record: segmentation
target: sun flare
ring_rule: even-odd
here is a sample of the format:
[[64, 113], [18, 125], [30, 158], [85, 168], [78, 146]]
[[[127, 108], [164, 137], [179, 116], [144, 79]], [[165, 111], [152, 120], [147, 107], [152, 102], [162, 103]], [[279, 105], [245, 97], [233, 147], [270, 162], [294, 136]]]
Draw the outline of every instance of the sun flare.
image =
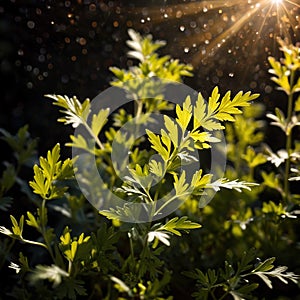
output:
[[[149, 7], [139, 6], [125, 6], [133, 22], [127, 22], [128, 26], [132, 26], [147, 33], [151, 32], [154, 27], [158, 28], [161, 39], [169, 40], [170, 49], [178, 56], [183, 58], [197, 68], [199, 78], [212, 82], [216, 84], [223, 78], [230, 79], [239, 75], [245, 79], [251, 71], [256, 74], [256, 78], [248, 84], [252, 88], [258, 86], [265, 67], [266, 57], [276, 55], [278, 38], [283, 39], [290, 43], [300, 42], [300, 5], [299, 0], [179, 0], [164, 0], [164, 5], [159, 5], [160, 0], [152, 0], [153, 4]], [[249, 64], [250, 59], [254, 64]]]
[[[188, 3], [171, 4], [165, 8], [152, 6], [148, 9], [142, 9], [141, 14], [148, 14], [140, 20], [140, 25], [145, 24], [150, 20], [155, 23], [169, 22], [178, 23], [178, 33], [181, 37], [179, 43], [182, 47], [184, 53], [193, 53], [192, 63], [196, 65], [210, 57], [214, 56], [217, 51], [234, 38], [235, 43], [246, 38], [250, 48], [255, 49], [257, 42], [269, 39], [275, 41], [277, 37], [285, 38], [292, 42], [299, 29], [299, 5], [297, 0], [233, 0], [229, 1], [215, 0], [207, 0], [205, 1], [195, 1]], [[188, 27], [185, 20], [196, 17], [197, 20], [191, 22]], [[131, 10], [135, 15], [139, 14], [138, 8]]]

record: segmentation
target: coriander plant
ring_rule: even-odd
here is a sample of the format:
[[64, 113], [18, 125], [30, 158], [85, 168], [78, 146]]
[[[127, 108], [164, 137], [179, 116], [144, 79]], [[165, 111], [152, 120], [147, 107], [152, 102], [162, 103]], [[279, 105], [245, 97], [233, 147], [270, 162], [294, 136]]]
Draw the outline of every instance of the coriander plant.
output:
[[[248, 200], [257, 197], [261, 191], [255, 180], [255, 168], [269, 160], [265, 155], [255, 153], [254, 147], [262, 140], [262, 135], [256, 132], [263, 125], [251, 117], [247, 119], [242, 115], [243, 109], [250, 111], [253, 102], [259, 95], [241, 91], [232, 96], [230, 90], [222, 96], [216, 86], [206, 102], [201, 93], [186, 95], [181, 100], [169, 101], [164, 96], [170, 91], [179, 91], [182, 87], [183, 76], [192, 76], [192, 67], [168, 56], [160, 56], [157, 52], [166, 42], [153, 40], [151, 35], [143, 36], [129, 29], [130, 40], [126, 43], [131, 49], [127, 54], [138, 63], [129, 69], [110, 68], [114, 76], [111, 84], [128, 100], [113, 107], [120, 98], [111, 100], [111, 107], [98, 107], [88, 99], [81, 101], [75, 96], [57, 95], [47, 95], [61, 111], [62, 116], [58, 121], [73, 127], [75, 131], [66, 146], [72, 147], [73, 158], [62, 158], [59, 142], [33, 165], [33, 177], [26, 186], [20, 179], [22, 191], [30, 201], [31, 206], [17, 214], [10, 214], [11, 225], [0, 226], [0, 232], [6, 236], [2, 258], [2, 266], [15, 270], [15, 284], [4, 288], [5, 295], [14, 299], [135, 299], [176, 299], [193, 296], [199, 299], [250, 299], [262, 280], [268, 288], [273, 288], [270, 278], [275, 277], [285, 284], [289, 281], [298, 283], [298, 276], [283, 267], [273, 265], [275, 257], [267, 257], [262, 261], [255, 261], [256, 253], [249, 245], [248, 240], [242, 245], [235, 240], [237, 247], [241, 252], [226, 256], [221, 263], [218, 250], [223, 251], [219, 243], [210, 240], [222, 232], [227, 238], [231, 220], [222, 218], [214, 204], [213, 195], [225, 195], [223, 206], [238, 194]], [[2, 130], [5, 140], [16, 153], [17, 168], [7, 165], [0, 182], [0, 208], [8, 210], [17, 203], [16, 199], [10, 200], [8, 195], [19, 168], [33, 153], [36, 142], [25, 138], [27, 130], [26, 126], [14, 137]], [[241, 141], [241, 134], [238, 149], [242, 155], [234, 160], [229, 148], [228, 157], [233, 160], [233, 171], [227, 171], [225, 178], [220, 170], [211, 172], [200, 164], [201, 155], [214, 148], [223, 156], [222, 133], [229, 131], [227, 139], [230, 147], [235, 135], [235, 124], [244, 124], [248, 130], [246, 134], [248, 140]], [[230, 218], [244, 230], [251, 221], [247, 201], [238, 205], [237, 215]], [[278, 78], [289, 75], [285, 68], [271, 59]], [[283, 206], [293, 200], [288, 191], [288, 181], [284, 178]], [[193, 287], [195, 279], [197, 291], [181, 291], [179, 282], [188, 282], [189, 287]], [[298, 91], [294, 73], [290, 84], [289, 99]], [[287, 152], [289, 161], [296, 157], [291, 149], [291, 141], [287, 133]], [[11, 254], [15, 246], [7, 239], [20, 240], [22, 251], [18, 248]], [[287, 65], [295, 64], [294, 55], [286, 57]], [[295, 118], [290, 112], [288, 117], [284, 124], [290, 124]], [[247, 177], [243, 171], [245, 161], [250, 171]], [[289, 176], [290, 164], [286, 163], [286, 176]], [[213, 255], [216, 265], [208, 266]], [[280, 79], [281, 86], [285, 88], [285, 79]], [[279, 118], [281, 113], [270, 118]], [[262, 212], [266, 213], [267, 207], [263, 207]], [[243, 235], [237, 231], [233, 234]]]

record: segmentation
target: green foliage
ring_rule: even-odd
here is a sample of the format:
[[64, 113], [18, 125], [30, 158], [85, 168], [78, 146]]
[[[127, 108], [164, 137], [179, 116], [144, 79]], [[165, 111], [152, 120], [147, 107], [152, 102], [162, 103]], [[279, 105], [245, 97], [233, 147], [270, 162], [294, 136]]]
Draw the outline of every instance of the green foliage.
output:
[[55, 185], [55, 182], [69, 178], [73, 177], [73, 172], [72, 161], [69, 159], [67, 159], [63, 162], [59, 160], [60, 156], [60, 147], [58, 143], [52, 150], [47, 152], [47, 158], [40, 157], [40, 166], [36, 165], [33, 167], [34, 173], [34, 180], [29, 182], [29, 184], [32, 188], [35, 193], [40, 195], [44, 199], [49, 200], [62, 197], [66, 191], [67, 187], [59, 187]]
[[175, 217], [162, 226], [161, 226], [156, 230], [159, 231], [167, 231], [176, 235], [181, 236], [180, 230], [186, 231], [190, 229], [200, 228], [201, 226], [198, 224], [189, 220], [187, 220], [187, 217], [181, 217], [180, 219], [177, 217]]
[[[195, 102], [188, 95], [181, 105], [171, 106], [162, 96], [165, 87], [158, 81], [146, 80], [154, 77], [181, 82], [184, 76], [192, 76], [192, 67], [167, 56], [160, 56], [157, 52], [165, 43], [129, 30], [130, 39], [127, 43], [130, 49], [128, 56], [137, 60], [137, 64], [126, 71], [115, 67], [110, 68], [115, 77], [111, 84], [125, 89], [128, 97], [134, 100], [135, 109], [132, 115], [123, 108], [113, 114], [110, 122], [110, 111], [105, 108], [94, 114], [89, 100], [80, 101], [75, 97], [47, 95], [60, 108], [63, 115], [58, 121], [75, 128], [82, 127], [89, 135], [71, 135], [68, 146], [93, 155], [99, 172], [105, 179], [105, 186], [125, 202], [116, 208], [96, 209], [86, 201], [75, 180], [75, 159], [61, 158], [61, 148], [58, 143], [34, 164], [36, 141], [30, 138], [26, 127], [20, 129], [15, 137], [2, 129], [3, 139], [13, 149], [16, 161], [6, 164], [0, 179], [0, 210], [10, 213], [10, 217], [5, 216], [0, 231], [6, 238], [0, 241], [0, 267], [14, 269], [14, 283], [2, 287], [1, 296], [16, 299], [175, 299], [194, 297], [198, 299], [278, 299], [286, 292], [278, 282], [289, 285], [293, 292], [299, 293], [295, 284], [299, 284], [299, 263], [294, 266], [297, 256], [297, 231], [300, 196], [291, 193], [290, 180], [299, 180], [299, 155], [300, 143], [292, 140], [291, 131], [298, 125], [299, 98], [295, 97], [299, 90], [298, 70], [299, 66], [299, 48], [280, 42], [285, 58], [280, 61], [270, 58], [274, 80], [288, 96], [288, 117], [279, 109], [267, 115], [286, 135], [286, 148], [275, 153], [270, 147], [263, 144], [266, 123], [260, 120], [265, 112], [262, 104], [251, 104], [259, 95], [241, 91], [232, 97], [230, 90], [222, 96], [216, 86], [206, 102], [200, 92]], [[214, 175], [199, 166], [189, 175], [191, 168], [210, 147], [220, 145], [220, 132], [226, 133], [228, 165], [225, 177]], [[149, 121], [149, 114], [174, 109], [175, 119], [165, 113], [160, 132], [154, 132], [149, 128], [144, 136], [136, 140], [133, 133], [122, 134], [117, 130], [135, 117], [138, 125]], [[124, 216], [132, 216], [142, 212], [132, 210], [132, 203], [142, 203], [150, 219], [145, 223], [124, 223]], [[12, 209], [19, 199], [10, 194], [16, 182], [21, 186], [22, 195], [30, 204], [16, 213]], [[19, 179], [20, 167], [29, 164], [33, 169], [33, 177], [29, 182]], [[130, 148], [128, 161], [121, 161], [116, 167], [111, 157], [113, 142], [120, 158]], [[98, 184], [90, 173], [86, 172], [82, 176], [87, 188]], [[178, 208], [169, 216], [156, 220], [169, 205]], [[92, 194], [95, 201], [110, 196], [102, 193], [101, 187]], [[215, 198], [207, 205], [200, 198], [216, 192]], [[274, 266], [275, 259], [286, 266]], [[21, 245], [14, 247], [15, 240], [21, 241]], [[118, 176], [127, 169], [126, 177]], [[274, 167], [286, 167], [280, 172]]]
[[[203, 229], [208, 228], [203, 244], [202, 252], [209, 251], [209, 256], [217, 257], [221, 253], [219, 249], [232, 249], [237, 257], [243, 250], [247, 253], [251, 246], [255, 246], [257, 255], [265, 257], [271, 256], [274, 258], [266, 258], [263, 263], [255, 265], [254, 260], [244, 274], [223, 256], [218, 261], [218, 265], [225, 259], [225, 269], [215, 268], [216, 262], [212, 267], [208, 263], [205, 273], [201, 267], [196, 271], [191, 273], [198, 283], [197, 290], [193, 295], [199, 299], [226, 299], [230, 296], [235, 299], [261, 299], [261, 286], [252, 275], [257, 275], [268, 287], [273, 288], [269, 277], [275, 277], [285, 284], [288, 277], [292, 282], [299, 283], [299, 278], [293, 274], [286, 272], [286, 267], [276, 267], [272, 265], [275, 259], [290, 265], [299, 273], [299, 266], [297, 262], [297, 235], [299, 207], [299, 196], [297, 188], [293, 194], [289, 183], [298, 180], [297, 173], [299, 166], [299, 142], [293, 138], [292, 132], [299, 124], [297, 112], [298, 90], [297, 86], [299, 65], [299, 48], [279, 40], [285, 58], [277, 61], [273, 58], [269, 59], [272, 69], [269, 71], [277, 77], [273, 79], [288, 96], [287, 107], [287, 117], [282, 110], [275, 108], [275, 114], [269, 113], [265, 115], [272, 121], [270, 125], [279, 127], [285, 136], [285, 148], [274, 151], [267, 145], [262, 142], [266, 139], [264, 132], [268, 124], [264, 121], [260, 120], [263, 116], [264, 110], [262, 104], [254, 104], [243, 109], [243, 116], [236, 116], [236, 122], [226, 124], [227, 155], [229, 162], [225, 175], [231, 180], [237, 177], [244, 180], [260, 184], [240, 195], [221, 190], [210, 204], [203, 209], [202, 222]], [[183, 210], [194, 207], [192, 203], [187, 203]], [[229, 263], [231, 271], [227, 271]], [[222, 274], [229, 274], [226, 278]]]
[[12, 162], [4, 161], [4, 169], [0, 177], [0, 210], [7, 211], [11, 206], [12, 202], [12, 198], [6, 195], [16, 182], [22, 187], [25, 182], [18, 176], [24, 166], [31, 167], [34, 160], [36, 152], [35, 149], [37, 145], [37, 139], [32, 139], [28, 132], [28, 126], [26, 125], [19, 129], [16, 135], [11, 134], [5, 130], [0, 128], [0, 132], [2, 135], [0, 138], [6, 142], [10, 147], [14, 157], [16, 161]]
[[[300, 66], [300, 52], [299, 47], [293, 45], [289, 45], [282, 40], [279, 39], [280, 49], [283, 53], [284, 57], [279, 61], [272, 57], [269, 58], [269, 62], [272, 68], [268, 71], [274, 75], [271, 79], [279, 86], [278, 88], [286, 93], [287, 97], [287, 116], [278, 108], [275, 109], [275, 114], [268, 114], [267, 116], [273, 121], [271, 124], [280, 128], [284, 132], [286, 140], [285, 149], [280, 150], [277, 152], [279, 157], [285, 164], [282, 193], [283, 201], [287, 204], [292, 201], [293, 197], [290, 193], [289, 183], [291, 170], [295, 168], [294, 164], [299, 164], [299, 150], [296, 146], [298, 142], [294, 141], [295, 147], [293, 147], [292, 132], [294, 128], [300, 125], [299, 116], [297, 116], [299, 103], [299, 94], [297, 99], [296, 96], [300, 89], [300, 77], [297, 78]], [[278, 164], [278, 159], [272, 160], [273, 152], [268, 158], [272, 161]]]
[[253, 276], [256, 275], [271, 289], [273, 288], [270, 278], [276, 278], [285, 283], [289, 280], [295, 283], [298, 282], [299, 277], [292, 273], [285, 273], [287, 267], [274, 267], [273, 263], [276, 258], [271, 258], [261, 261], [257, 258], [253, 249], [244, 253], [239, 262], [234, 261], [232, 256], [227, 258], [225, 261], [224, 268], [219, 268], [218, 270], [210, 269], [205, 273], [198, 269], [192, 272], [184, 272], [185, 275], [196, 280], [198, 291], [193, 293], [193, 297], [196, 299], [208, 299], [212, 296], [212, 299], [223, 299], [230, 295], [232, 299], [253, 299], [252, 292], [259, 287], [259, 284], [255, 282]]

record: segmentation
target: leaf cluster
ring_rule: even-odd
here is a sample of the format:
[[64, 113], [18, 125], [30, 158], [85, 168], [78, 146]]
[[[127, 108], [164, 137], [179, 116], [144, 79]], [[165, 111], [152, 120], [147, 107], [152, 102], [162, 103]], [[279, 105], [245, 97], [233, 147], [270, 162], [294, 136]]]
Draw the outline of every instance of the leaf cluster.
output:
[[[75, 97], [48, 95], [61, 110], [62, 116], [58, 121], [76, 128], [81, 127], [88, 135], [71, 135], [67, 145], [90, 155], [84, 162], [88, 169], [76, 180], [84, 182], [86, 191], [80, 190], [74, 180], [76, 159], [61, 159], [61, 148], [58, 143], [33, 165], [33, 178], [25, 184], [18, 176], [20, 167], [31, 160], [35, 153], [36, 141], [30, 139], [26, 126], [14, 136], [2, 129], [3, 138], [15, 152], [15, 164], [6, 164], [0, 180], [0, 208], [7, 212], [17, 199], [7, 201], [7, 196], [16, 182], [20, 184], [25, 196], [35, 205], [22, 210], [19, 215], [12, 213], [0, 231], [6, 238], [0, 242], [1, 265], [5, 270], [7, 262], [17, 280], [13, 286], [3, 286], [2, 294], [17, 299], [165, 299], [193, 297], [197, 299], [260, 299], [278, 294], [276, 281], [294, 287], [299, 283], [299, 276], [295, 274], [300, 265], [292, 266], [298, 256], [296, 245], [299, 197], [290, 192], [289, 181], [299, 179], [299, 143], [291, 141], [291, 132], [298, 124], [298, 87], [299, 51], [297, 47], [280, 44], [285, 56], [283, 61], [270, 60], [276, 82], [288, 95], [288, 116], [278, 109], [269, 117], [285, 134], [287, 141], [284, 151], [277, 152], [263, 145], [265, 122], [260, 121], [265, 109], [259, 104], [251, 104], [259, 95], [241, 91], [234, 95], [229, 91], [222, 96], [215, 87], [206, 101], [200, 92], [194, 100], [190, 95], [180, 105], [172, 106], [159, 95], [164, 89], [159, 80], [146, 80], [153, 78], [182, 81], [184, 76], [191, 76], [192, 67], [168, 56], [160, 56], [157, 52], [165, 43], [129, 30], [129, 57], [136, 59], [137, 64], [128, 70], [110, 68], [115, 77], [111, 84], [124, 88], [134, 102], [135, 110], [132, 114], [123, 108], [114, 114], [110, 124], [108, 108], [93, 113], [89, 98], [82, 102]], [[199, 166], [199, 157], [208, 149], [220, 145], [223, 130], [226, 136], [229, 164], [225, 176], [212, 173]], [[144, 136], [135, 141], [134, 134], [139, 126], [149, 120], [149, 114], [173, 108], [175, 117], [165, 113], [159, 133], [147, 128]], [[111, 201], [110, 195], [104, 192], [104, 186], [114, 195], [124, 200], [124, 204], [114, 208], [98, 206], [94, 207], [83, 198], [89, 192], [94, 202]], [[88, 167], [94, 162], [105, 183], [101, 187]], [[138, 123], [125, 134], [118, 129], [135, 117]], [[145, 223], [131, 223], [122, 221], [140, 215], [149, 217]], [[168, 217], [158, 218], [170, 207], [176, 208]], [[274, 265], [275, 257], [292, 268]], [[202, 199], [215, 193], [215, 198], [209, 204]], [[111, 155], [114, 149], [119, 159], [115, 164]], [[284, 169], [280, 172], [271, 168], [273, 164]], [[21, 242], [20, 247], [13, 247], [16, 240]], [[277, 288], [275, 292], [266, 292], [265, 286], [271, 290]], [[141, 210], [136, 208], [135, 203], [140, 203]], [[220, 155], [224, 155], [225, 149], [220, 149]]]

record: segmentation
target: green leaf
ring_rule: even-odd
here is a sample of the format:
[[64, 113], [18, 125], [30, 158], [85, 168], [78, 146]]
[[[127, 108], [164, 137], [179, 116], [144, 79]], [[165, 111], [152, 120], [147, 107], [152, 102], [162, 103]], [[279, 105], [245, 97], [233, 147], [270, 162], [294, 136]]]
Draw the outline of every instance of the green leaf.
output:
[[[209, 110], [208, 106], [201, 93], [199, 93], [197, 99], [196, 104], [194, 107], [194, 130], [200, 127], [201, 126], [205, 129], [211, 131], [216, 130], [220, 130], [224, 129], [224, 125], [223, 127], [220, 122], [213, 117], [215, 112], [211, 110], [216, 106], [212, 104]], [[215, 95], [212, 99], [216, 100], [214, 99], [219, 98]], [[214, 92], [215, 94], [217, 90], [215, 88]]]
[[0, 197], [6, 192], [14, 185], [17, 173], [16, 175], [16, 172], [15, 167], [11, 164], [6, 164], [6, 167], [2, 174], [2, 176], [0, 179]]
[[251, 292], [259, 287], [259, 284], [257, 283], [253, 283], [251, 284], [247, 284], [241, 287], [235, 291], [233, 292], [235, 293], [239, 295], [239, 296], [246, 297], [250, 294], [251, 294]]
[[34, 181], [30, 181], [29, 184], [33, 189], [33, 192], [42, 196], [42, 198], [46, 198], [46, 195], [48, 191], [45, 185], [45, 177], [44, 177], [42, 172], [38, 166], [36, 164], [33, 169], [34, 171]]
[[109, 70], [121, 81], [123, 81], [124, 75], [124, 70], [122, 70], [116, 67], [109, 67]]
[[269, 70], [269, 73], [276, 75], [279, 77], [280, 77], [284, 74], [283, 73], [280, 62], [276, 61], [274, 57], [268, 57], [268, 60], [272, 68], [272, 69]]
[[245, 93], [245, 94], [241, 91], [240, 90], [231, 101], [230, 99], [230, 92], [227, 92], [225, 95], [222, 99], [220, 105], [216, 114], [215, 113], [215, 118], [221, 121], [233, 121], [235, 120], [232, 115], [239, 114], [243, 113], [242, 112], [238, 107], [243, 107], [248, 106], [251, 104], [249, 102], [259, 97], [259, 94], [252, 94], [252, 96], [250, 92]]
[[95, 142], [93, 146], [91, 143], [87, 142], [85, 138], [80, 134], [79, 134], [76, 136], [71, 135], [70, 138], [72, 142], [70, 143], [66, 143], [66, 146], [71, 147], [72, 147], [85, 150], [93, 154], [95, 153]]
[[28, 258], [26, 256], [25, 257], [21, 251], [19, 254], [19, 262], [22, 269], [22, 270], [27, 271], [31, 270], [30, 269], [28, 261]]
[[107, 107], [107, 109], [101, 109], [98, 114], [94, 114], [92, 118], [91, 129], [95, 136], [98, 136], [101, 130], [106, 123], [110, 111]]
[[28, 164], [29, 162], [31, 166], [31, 160], [35, 159], [36, 148], [38, 139], [31, 139], [28, 130], [28, 125], [25, 125], [19, 129], [16, 135], [13, 135], [9, 133], [9, 132], [5, 130], [0, 128], [0, 133], [4, 135], [0, 138], [3, 140], [9, 145], [14, 152], [14, 154], [18, 160], [19, 165]]
[[87, 99], [82, 103], [78, 100], [76, 96], [69, 98], [68, 96], [54, 95], [47, 95], [45, 96], [54, 100], [53, 104], [63, 108], [66, 109], [61, 111], [61, 112], [65, 114], [65, 117], [57, 119], [60, 123], [61, 122], [65, 123], [65, 125], [71, 124], [74, 128], [78, 127], [81, 124], [86, 124], [87, 122], [88, 117], [90, 113], [90, 103], [89, 99]]
[[281, 187], [279, 179], [277, 174], [274, 173], [276, 172], [267, 173], [264, 171], [262, 171], [261, 174], [264, 181], [263, 180], [263, 184], [269, 187], [280, 191], [281, 189]]
[[194, 189], [197, 188], [197, 189], [201, 188], [205, 188], [207, 185], [211, 183], [211, 180], [213, 175], [211, 174], [205, 174], [203, 177], [202, 174], [203, 172], [201, 168], [200, 170], [196, 171], [192, 178], [191, 185]]
[[174, 147], [177, 147], [178, 145], [178, 128], [177, 126], [168, 116], [164, 115], [164, 119], [165, 125], [167, 129], [172, 142], [173, 142]]
[[27, 225], [31, 226], [37, 229], [39, 229], [39, 226], [38, 222], [31, 212], [27, 212], [28, 221], [27, 219], [26, 221]]
[[196, 229], [201, 227], [201, 225], [197, 223], [191, 221], [185, 216], [180, 218], [178, 217], [176, 217], [170, 220], [165, 224], [157, 229], [157, 231], [167, 231], [176, 235], [181, 236], [181, 232], [179, 230], [187, 231], [191, 229]]
[[186, 183], [186, 175], [184, 170], [178, 179], [178, 177], [177, 174], [174, 174], [174, 187], [176, 192], [176, 196], [179, 197], [181, 197], [189, 193], [188, 192], [189, 185], [190, 184]]
[[111, 253], [116, 247], [115, 245], [118, 241], [120, 237], [120, 233], [119, 231], [115, 231], [114, 227], [108, 227], [106, 223], [105, 223], [97, 230], [96, 234], [94, 233], [91, 234], [91, 238], [94, 246], [95, 245], [96, 245], [99, 252], [100, 253], [107, 252]]
[[62, 236], [60, 236], [60, 247], [66, 258], [71, 262], [77, 261], [81, 261], [85, 260], [90, 253], [91, 250], [89, 240], [90, 240], [90, 236], [85, 237], [83, 233], [76, 237], [71, 238], [70, 232], [71, 232], [68, 227], [65, 227], [64, 232]]
[[149, 162], [149, 164], [150, 172], [160, 178], [165, 174], [164, 169], [162, 163], [157, 161], [153, 159]]
[[60, 155], [60, 147], [57, 143], [50, 152], [50, 149], [47, 154], [47, 158], [41, 157], [40, 160], [40, 168], [37, 164], [33, 167], [34, 175], [34, 180], [29, 182], [29, 185], [33, 188], [33, 192], [40, 195], [44, 199], [48, 199], [48, 200], [62, 197], [67, 189], [67, 186], [60, 187], [56, 186], [57, 181], [58, 179], [62, 180], [73, 177], [73, 170], [72, 161], [68, 159], [63, 162], [59, 161]]
[[69, 158], [63, 162], [59, 161], [60, 155], [60, 146], [58, 143], [51, 151], [49, 150], [47, 154], [47, 158], [40, 157], [40, 167], [37, 165], [34, 166], [34, 180], [29, 182], [29, 184], [33, 189], [34, 193], [38, 194], [44, 199], [48, 200], [62, 197], [67, 189], [67, 186], [60, 187], [56, 185], [59, 178], [61, 180], [73, 177], [73, 169], [72, 162]]
[[192, 109], [190, 96], [188, 96], [184, 102], [183, 104], [183, 108], [181, 110], [181, 108], [177, 103], [176, 108], [176, 113], [177, 117], [176, 120], [182, 130], [183, 135], [184, 134], [191, 119], [192, 115]]
[[57, 287], [56, 288], [59, 299], [68, 299], [75, 300], [79, 298], [81, 298], [77, 296], [87, 296], [87, 293], [85, 288], [84, 287], [84, 281], [75, 279], [76, 278], [69, 277], [65, 277], [61, 284]]
[[13, 217], [15, 216], [10, 215], [11, 221], [13, 225], [12, 228], [13, 234], [19, 237], [22, 237], [24, 221], [24, 216], [22, 215], [18, 224], [17, 220]]
[[246, 154], [242, 155], [242, 157], [246, 162], [247, 160], [248, 165], [250, 168], [254, 168], [259, 165], [263, 164], [267, 162], [267, 160], [266, 156], [261, 153], [256, 154], [254, 149], [253, 148], [249, 146], [247, 149]]
[[147, 129], [146, 128], [146, 132], [148, 136], [148, 138], [151, 144], [151, 147], [158, 152], [165, 161], [167, 161], [169, 158], [170, 154], [169, 150], [164, 147], [161, 142], [161, 140], [159, 136], [154, 134], [154, 133]]
[[274, 257], [266, 259], [264, 262], [261, 262], [258, 264], [253, 272], [258, 272], [256, 271], [264, 272], [268, 271], [274, 268], [273, 262], [275, 261], [275, 257]]
[[295, 112], [299, 112], [300, 110], [300, 95], [299, 95], [295, 102], [295, 109], [294, 107]]
[[[209, 96], [208, 107], [208, 113], [209, 115], [216, 111], [217, 111], [218, 108], [220, 103], [218, 103], [220, 96], [218, 87], [215, 87], [212, 92], [210, 98]], [[228, 94], [230, 95], [230, 92], [229, 92], [225, 95], [229, 95]], [[224, 99], [227, 99], [227, 97], [225, 96]]]
[[216, 143], [221, 141], [218, 138], [214, 137], [208, 132], [201, 132], [197, 130], [196, 131], [192, 131], [189, 135], [194, 141], [195, 145], [194, 144], [195, 148], [200, 149], [206, 149], [211, 148], [210, 144], [208, 143]]

